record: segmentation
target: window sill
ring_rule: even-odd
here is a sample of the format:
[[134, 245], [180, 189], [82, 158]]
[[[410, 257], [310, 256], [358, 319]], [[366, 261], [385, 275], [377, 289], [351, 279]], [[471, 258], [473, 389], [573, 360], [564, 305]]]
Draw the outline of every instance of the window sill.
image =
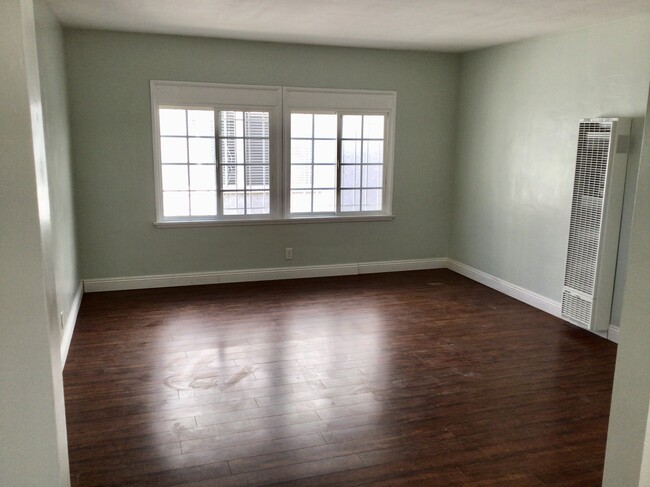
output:
[[232, 220], [206, 220], [184, 221], [158, 221], [153, 224], [158, 228], [197, 227], [222, 226], [238, 226], [261, 225], [307, 224], [318, 223], [366, 222], [385, 221], [391, 221], [395, 217], [392, 215], [367, 215], [369, 216], [331, 217], [333, 216], [321, 217], [301, 217], [281, 219]]

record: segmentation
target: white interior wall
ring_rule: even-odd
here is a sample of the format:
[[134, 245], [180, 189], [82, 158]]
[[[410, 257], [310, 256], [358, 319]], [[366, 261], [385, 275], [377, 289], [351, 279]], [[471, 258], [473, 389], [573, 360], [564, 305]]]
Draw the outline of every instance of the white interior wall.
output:
[[[519, 287], [553, 303], [559, 311], [566, 259], [578, 126], [579, 119], [597, 117], [644, 117], [647, 89], [650, 78], [650, 14], [645, 14], [602, 25], [557, 35], [495, 47], [463, 55], [457, 137], [457, 152], [450, 255], [453, 259], [495, 278]], [[634, 189], [634, 159], [628, 188]], [[628, 223], [632, 207], [628, 200], [625, 219]], [[618, 279], [617, 299], [624, 294]], [[632, 149], [638, 151], [638, 137], [632, 143]], [[619, 310], [615, 304], [615, 317]]]
[[649, 95], [645, 127], [638, 176], [638, 183], [631, 229], [626, 283], [621, 316], [622, 328], [617, 357], [610, 417], [603, 486], [608, 487], [633, 487], [650, 485], [650, 440], [647, 427], [650, 409], [650, 304], [650, 254], [650, 99]]
[[32, 0], [3, 0], [0, 4], [1, 27], [0, 32], [0, 156], [0, 267], [0, 464], [0, 485], [13, 487], [28, 486], [66, 486], [70, 484], [69, 475], [61, 363], [51, 230], [50, 206], [34, 16]]
[[62, 357], [65, 358], [81, 296], [80, 281], [77, 263], [77, 254], [75, 220], [72, 180], [72, 163], [71, 156], [62, 27], [47, 5], [45, 0], [33, 0], [36, 30], [36, 36], [46, 157], [50, 203], [52, 252], [54, 256], [54, 274], [59, 325], [57, 329], [62, 345]]

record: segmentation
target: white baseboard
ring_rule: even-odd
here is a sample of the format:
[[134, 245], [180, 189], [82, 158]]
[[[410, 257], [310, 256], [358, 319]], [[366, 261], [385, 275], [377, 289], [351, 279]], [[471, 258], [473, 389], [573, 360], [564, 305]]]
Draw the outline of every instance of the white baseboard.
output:
[[224, 271], [128, 277], [97, 279], [87, 279], [83, 281], [85, 292], [96, 292], [183, 286], [228, 283], [288, 279], [337, 276], [373, 273], [446, 268], [447, 264], [447, 258], [431, 258], [393, 261], [311, 266]]
[[448, 259], [448, 268], [453, 271], [523, 302], [557, 317], [561, 317], [561, 304], [557, 302], [526, 289], [459, 262], [452, 259]]
[[359, 274], [409, 271], [448, 268], [447, 267], [448, 258], [430, 258], [428, 259], [415, 259], [395, 261], [374, 262], [362, 263], [357, 264]]
[[[448, 268], [453, 271], [487, 286], [559, 318], [562, 318], [561, 313], [561, 303], [545, 297], [526, 289], [459, 262], [452, 259], [448, 259]], [[609, 330], [601, 332], [579, 327], [606, 339], [618, 343], [620, 332], [620, 328], [611, 324]]]
[[618, 344], [619, 343], [620, 335], [620, 327], [612, 324], [609, 327], [607, 334], [607, 338], [611, 341]]
[[81, 304], [84, 288], [82, 283], [80, 283], [73, 299], [68, 316], [61, 334], [60, 353], [62, 366], [64, 366], [66, 361], [78, 315]]
[[[96, 292], [226, 283], [336, 276], [447, 268], [453, 271], [561, 319], [561, 304], [543, 296], [455, 260], [446, 258], [421, 259], [326, 265], [224, 271], [96, 279], [86, 279], [75, 296], [62, 337], [61, 348], [62, 363], [65, 363], [80, 305], [83, 292]], [[608, 332], [596, 333], [617, 343], [620, 335], [620, 327], [611, 325]]]

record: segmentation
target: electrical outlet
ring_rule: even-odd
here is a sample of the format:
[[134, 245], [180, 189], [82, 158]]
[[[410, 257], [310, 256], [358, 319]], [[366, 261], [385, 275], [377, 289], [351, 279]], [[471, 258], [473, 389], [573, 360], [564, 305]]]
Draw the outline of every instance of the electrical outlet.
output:
[[60, 324], [62, 330], [64, 327], [64, 316], [63, 312], [60, 312]]
[[293, 248], [285, 248], [285, 260], [292, 260], [293, 258]]

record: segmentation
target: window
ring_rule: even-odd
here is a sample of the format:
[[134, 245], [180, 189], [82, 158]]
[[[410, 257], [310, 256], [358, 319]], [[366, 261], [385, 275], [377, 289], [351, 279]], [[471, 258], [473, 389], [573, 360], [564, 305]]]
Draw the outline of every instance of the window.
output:
[[195, 109], [161, 108], [159, 113], [160, 127], [160, 157], [162, 176], [163, 209], [166, 217], [215, 215], [216, 211], [216, 183], [214, 111], [205, 109]]
[[291, 112], [290, 132], [291, 154], [291, 177], [290, 214], [346, 213], [355, 212], [381, 212], [383, 208], [383, 174], [386, 116], [382, 114], [331, 114]]
[[291, 175], [290, 182], [290, 213], [295, 214], [305, 214], [334, 212], [336, 208], [337, 172], [337, 114], [291, 113], [290, 124], [291, 163], [290, 168]]
[[270, 178], [269, 168], [270, 164], [269, 139], [269, 113], [261, 111], [230, 111], [219, 111], [219, 128], [218, 135], [220, 155], [220, 196], [217, 200], [221, 203], [223, 215], [268, 215], [270, 211]]
[[396, 93], [391, 92], [333, 90], [151, 81], [156, 187], [157, 224], [178, 224], [216, 222], [278, 222], [385, 218], [391, 216], [392, 160]]

